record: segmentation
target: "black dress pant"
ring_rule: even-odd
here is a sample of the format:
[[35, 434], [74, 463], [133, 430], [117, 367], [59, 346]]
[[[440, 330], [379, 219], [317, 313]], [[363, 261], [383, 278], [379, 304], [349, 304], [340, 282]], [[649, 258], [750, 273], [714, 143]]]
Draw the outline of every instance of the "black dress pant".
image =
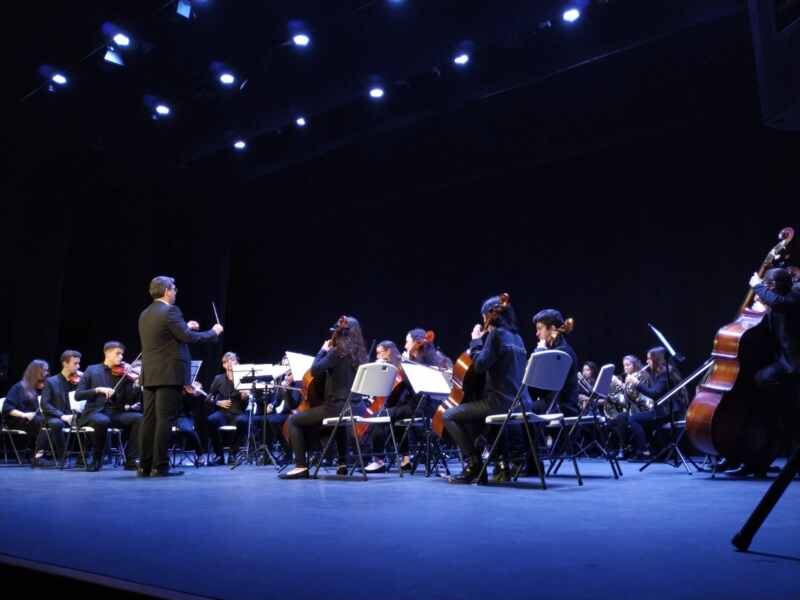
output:
[[140, 428], [140, 468], [146, 472], [152, 470], [165, 471], [169, 470], [169, 447], [171, 431], [173, 424], [177, 419], [180, 406], [182, 390], [182, 386], [158, 386], [156, 387], [145, 387], [143, 391], [144, 413]]
[[[289, 435], [296, 467], [307, 467], [307, 449], [310, 442], [318, 444], [323, 420], [327, 418], [338, 417], [344, 405], [344, 400], [325, 403], [289, 417], [288, 422]], [[342, 423], [337, 429], [335, 442], [336, 442], [339, 465], [347, 464], [347, 448], [348, 432], [352, 431], [351, 423]], [[367, 409], [362, 401], [353, 402], [352, 408], [354, 415], [364, 415]], [[369, 448], [365, 448], [361, 451], [367, 452]]]
[[[65, 439], [64, 428], [68, 426], [64, 421], [56, 417], [49, 417], [46, 422], [46, 429], [53, 446], [52, 449], [55, 453], [54, 459], [60, 459], [64, 456], [65, 448]], [[44, 448], [50, 451], [49, 443], [45, 442]]]
[[759, 399], [762, 409], [777, 415], [780, 429], [772, 433], [788, 438], [793, 444], [800, 444], [800, 373], [789, 373], [781, 362], [775, 362], [759, 370], [755, 375], [755, 384], [759, 391], [763, 392], [764, 397]]
[[116, 428], [123, 431], [123, 441], [127, 440], [126, 459], [129, 463], [139, 457], [139, 430], [144, 416], [137, 412], [115, 412], [111, 413], [97, 412], [90, 415], [83, 421], [83, 425], [94, 428], [93, 441], [93, 455], [96, 461], [101, 459], [104, 453], [108, 435], [108, 428]]
[[460, 449], [464, 457], [471, 462], [479, 461], [480, 451], [476, 446], [476, 441], [479, 435], [486, 429], [485, 420], [488, 415], [505, 413], [509, 410], [510, 404], [498, 399], [485, 398], [480, 400], [467, 402], [450, 408], [444, 413], [444, 425], [447, 431]]
[[243, 440], [246, 440], [249, 418], [247, 414], [233, 413], [227, 411], [219, 410], [211, 414], [207, 419], [212, 446], [216, 455], [219, 457], [223, 456], [223, 449], [222, 436], [219, 427], [235, 425], [237, 429], [234, 438], [231, 448], [231, 455], [237, 454]]
[[669, 415], [661, 415], [652, 410], [635, 413], [628, 417], [628, 424], [631, 435], [631, 440], [634, 450], [639, 451], [649, 447], [648, 438], [648, 434], [654, 431], [670, 421]]

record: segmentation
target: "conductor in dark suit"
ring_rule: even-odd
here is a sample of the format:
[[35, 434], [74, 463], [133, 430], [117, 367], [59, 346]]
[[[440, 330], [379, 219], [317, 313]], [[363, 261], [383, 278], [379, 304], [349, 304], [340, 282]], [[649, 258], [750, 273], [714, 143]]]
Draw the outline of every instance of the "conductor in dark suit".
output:
[[140, 381], [143, 388], [144, 416], [140, 428], [140, 463], [138, 476], [158, 476], [179, 475], [183, 472], [169, 472], [168, 449], [171, 427], [179, 412], [182, 390], [191, 387], [191, 358], [187, 343], [216, 340], [223, 330], [221, 324], [215, 324], [209, 331], [199, 332], [199, 325], [194, 321], [185, 322], [181, 311], [175, 304], [177, 290], [173, 277], [157, 276], [150, 283], [149, 293], [153, 301], [141, 314], [139, 320], [139, 330], [142, 354], [142, 369]]

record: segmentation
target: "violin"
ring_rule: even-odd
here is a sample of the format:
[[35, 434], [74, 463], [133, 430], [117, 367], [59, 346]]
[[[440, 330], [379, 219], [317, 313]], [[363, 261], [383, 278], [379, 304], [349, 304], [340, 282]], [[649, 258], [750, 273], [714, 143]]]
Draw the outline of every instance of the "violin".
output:
[[139, 378], [141, 374], [141, 361], [138, 360], [131, 364], [124, 362], [114, 366], [111, 369], [113, 377], [125, 377], [135, 383]]
[[82, 371], [79, 370], [74, 373], [70, 374], [67, 379], [70, 384], [73, 385], [78, 385], [83, 375]]
[[[439, 405], [432, 419], [432, 430], [441, 438], [444, 432], [444, 414], [447, 409], [475, 399], [484, 387], [485, 383], [485, 374], [479, 374], [472, 368], [473, 362], [470, 352], [466, 350], [458, 358], [453, 366], [451, 391], [447, 399]], [[498, 317], [505, 312], [510, 304], [510, 296], [507, 292], [499, 295], [500, 303], [491, 309], [484, 317], [480, 335], [485, 336]]]

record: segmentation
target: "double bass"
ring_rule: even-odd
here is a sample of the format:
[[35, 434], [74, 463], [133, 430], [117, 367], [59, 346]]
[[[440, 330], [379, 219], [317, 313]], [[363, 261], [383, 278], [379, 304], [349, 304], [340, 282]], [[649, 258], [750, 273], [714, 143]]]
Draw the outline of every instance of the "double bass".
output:
[[[473, 359], [468, 349], [460, 355], [453, 365], [452, 382], [451, 392], [446, 400], [438, 406], [432, 420], [432, 429], [437, 436], [442, 437], [444, 430], [444, 414], [447, 409], [475, 399], [479, 396], [485, 385], [485, 374], [477, 373], [473, 367]], [[510, 303], [510, 297], [508, 293], [504, 293], [499, 296], [500, 300], [499, 305], [493, 308], [485, 315], [481, 330], [483, 337], [489, 332], [489, 326], [493, 324], [496, 318], [506, 310]]]
[[[311, 368], [303, 376], [302, 382], [301, 401], [294, 412], [297, 413], [303, 412], [313, 407], [319, 406], [324, 403], [324, 397], [326, 376], [324, 374], [316, 377], [312, 375]], [[350, 327], [345, 316], [340, 316], [329, 340], [332, 348], [335, 348], [338, 337]], [[289, 442], [288, 419], [282, 426], [282, 433], [285, 439]]]
[[[775, 415], [759, 406], [758, 398], [760, 394], [755, 387], [755, 373], [773, 360], [774, 343], [770, 338], [764, 318], [766, 311], [754, 306], [754, 291], [750, 289], [741, 306], [735, 320], [718, 331], [714, 340], [712, 354], [713, 365], [705, 381], [699, 385], [687, 412], [686, 431], [695, 447], [706, 454], [725, 457], [732, 462], [767, 467], [777, 454], [777, 421]], [[779, 243], [770, 250], [757, 273], [761, 278], [782, 254], [794, 237], [793, 228], [784, 228], [779, 235]]]

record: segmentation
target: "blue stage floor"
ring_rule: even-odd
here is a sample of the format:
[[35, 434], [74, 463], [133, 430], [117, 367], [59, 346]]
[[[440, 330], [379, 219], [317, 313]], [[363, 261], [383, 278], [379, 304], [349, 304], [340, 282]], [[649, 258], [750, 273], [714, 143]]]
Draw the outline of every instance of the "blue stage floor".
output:
[[189, 469], [183, 478], [138, 480], [132, 473], [107, 468], [99, 473], [0, 468], [0, 553], [200, 596], [219, 598], [354, 599], [377, 600], [439, 598], [448, 600], [498, 598], [506, 600], [540, 598], [639, 600], [658, 599], [800, 599], [800, 482], [793, 483], [757, 537], [749, 554], [736, 553], [729, 542], [769, 485], [759, 481], [711, 480], [707, 474], [688, 475], [663, 464], [639, 474], [637, 465], [623, 463], [624, 478], [612, 480], [607, 464], [585, 461], [586, 483], [581, 489], [570, 476], [551, 479], [551, 490], [448, 485], [444, 480], [378, 475], [367, 482], [327, 480], [278, 481], [273, 468], [259, 467]]

